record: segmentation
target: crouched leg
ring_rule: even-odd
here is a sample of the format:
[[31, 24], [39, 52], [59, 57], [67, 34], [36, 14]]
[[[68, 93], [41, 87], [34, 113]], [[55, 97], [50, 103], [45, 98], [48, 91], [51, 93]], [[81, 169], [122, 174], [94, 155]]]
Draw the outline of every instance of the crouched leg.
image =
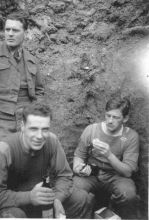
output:
[[71, 195], [68, 199], [67, 198], [63, 204], [66, 213], [66, 217], [72, 219], [89, 219], [93, 218], [93, 209], [95, 201], [94, 200], [94, 195], [91, 193], [87, 193], [86, 191], [79, 189], [75, 187], [74, 187]]
[[88, 192], [90, 192], [94, 194], [96, 194], [97, 190], [98, 192], [99, 184], [99, 180], [98, 182], [97, 177], [91, 175], [91, 176], [82, 177], [76, 176], [74, 176], [73, 180], [74, 184], [77, 188], [82, 189]]
[[132, 179], [128, 178], [120, 178], [116, 180], [115, 179], [113, 186], [112, 194], [111, 197], [112, 205], [116, 211], [121, 217], [125, 219], [128, 218], [130, 219], [135, 218], [136, 209], [137, 201], [136, 188], [134, 183]]
[[74, 182], [75, 187], [81, 189], [85, 190], [86, 192], [94, 194], [95, 198], [95, 203], [94, 210], [96, 210], [104, 206], [107, 206], [107, 204], [109, 201], [109, 195], [103, 188], [103, 184], [100, 182], [99, 181], [96, 176], [91, 175], [91, 176], [84, 177], [74, 176], [73, 180]]
[[22, 209], [15, 207], [10, 207], [8, 208], [4, 208], [0, 210], [0, 218], [27, 218], [26, 214], [25, 213]]

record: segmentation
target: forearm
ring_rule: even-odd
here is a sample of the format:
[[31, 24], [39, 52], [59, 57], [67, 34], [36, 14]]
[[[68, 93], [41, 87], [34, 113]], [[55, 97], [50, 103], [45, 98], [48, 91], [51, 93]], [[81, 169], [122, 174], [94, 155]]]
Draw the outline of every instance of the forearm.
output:
[[76, 169], [80, 164], [84, 164], [85, 163], [84, 160], [76, 156], [75, 156], [73, 160], [73, 170], [76, 174], [77, 173], [77, 169]]
[[114, 169], [116, 171], [123, 176], [128, 177], [132, 176], [131, 175], [131, 168], [126, 164], [122, 162], [112, 153], [111, 152], [107, 158], [109, 162]]
[[0, 206], [1, 208], [13, 206], [15, 207], [19, 207], [25, 205], [31, 204], [30, 195], [30, 191], [24, 192], [17, 192], [9, 190], [4, 190], [0, 192]]

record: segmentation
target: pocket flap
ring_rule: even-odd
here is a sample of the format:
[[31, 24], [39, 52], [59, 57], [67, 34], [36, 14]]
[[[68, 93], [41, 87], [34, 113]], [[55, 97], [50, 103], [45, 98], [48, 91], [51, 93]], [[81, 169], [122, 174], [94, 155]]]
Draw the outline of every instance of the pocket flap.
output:
[[8, 63], [0, 63], [0, 70], [8, 69], [10, 66], [10, 64]]
[[35, 63], [29, 62], [27, 63], [28, 69], [28, 70], [31, 74], [36, 75], [37, 71], [37, 67]]

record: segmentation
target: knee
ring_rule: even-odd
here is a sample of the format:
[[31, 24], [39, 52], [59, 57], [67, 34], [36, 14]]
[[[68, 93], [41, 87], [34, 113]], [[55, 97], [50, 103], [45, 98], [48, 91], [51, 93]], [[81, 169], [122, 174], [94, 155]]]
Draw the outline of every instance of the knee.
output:
[[132, 201], [136, 199], [136, 188], [134, 184], [130, 184], [122, 183], [118, 185], [117, 186], [114, 192], [112, 193], [118, 198], [119, 196], [120, 201], [124, 202], [127, 201], [127, 202]]
[[69, 202], [70, 206], [77, 206], [81, 207], [82, 206], [87, 202], [88, 194], [87, 192], [81, 189], [79, 189], [75, 187], [74, 186], [73, 191], [70, 197], [66, 200], [68, 204]]
[[74, 184], [75, 185], [77, 189], [82, 189], [87, 192], [89, 193], [90, 192], [95, 193], [95, 192], [98, 187], [98, 181], [96, 177], [95, 176], [91, 176], [83, 177], [75, 176], [73, 180]]
[[90, 188], [87, 182], [87, 179], [84, 177], [75, 176], [73, 179], [74, 184], [76, 187], [76, 188], [85, 190], [85, 191], [89, 192], [90, 190]]
[[126, 194], [126, 199], [127, 201], [131, 201], [135, 200], [137, 195], [136, 196], [136, 192], [135, 188], [130, 188], [132, 189], [127, 189]]
[[95, 202], [94, 195], [91, 193], [87, 193], [86, 191], [79, 189], [78, 189], [74, 187], [73, 191], [70, 197], [63, 203], [67, 218], [76, 219], [87, 218], [91, 218], [93, 214], [93, 207]]
[[74, 190], [72, 194], [71, 199], [74, 205], [75, 203], [76, 205], [76, 206], [80, 207], [80, 208], [90, 206], [90, 208], [94, 206], [95, 201], [95, 197], [94, 194], [86, 192], [85, 190], [78, 189], [74, 188]]
[[10, 208], [6, 208], [1, 210], [0, 212], [0, 216], [3, 218], [27, 218], [26, 214], [25, 213], [22, 209], [16, 207], [12, 207]]
[[123, 194], [124, 194], [125, 197], [127, 201], [130, 201], [136, 198], [136, 187], [133, 185], [130, 186], [130, 184], [128, 187], [124, 186], [119, 188], [120, 193]]

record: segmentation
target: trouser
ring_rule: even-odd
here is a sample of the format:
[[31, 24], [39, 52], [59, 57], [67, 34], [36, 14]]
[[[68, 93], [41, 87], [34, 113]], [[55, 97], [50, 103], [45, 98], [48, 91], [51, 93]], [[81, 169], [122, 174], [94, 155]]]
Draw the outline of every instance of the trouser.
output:
[[[70, 219], [92, 219], [93, 217], [94, 196], [94, 195], [90, 193], [90, 194], [85, 191], [80, 189], [74, 188], [72, 193], [70, 197], [66, 199], [63, 203], [63, 207], [64, 207], [66, 213], [66, 217]], [[3, 218], [41, 218], [42, 216], [42, 212], [41, 214], [42, 209], [40, 207], [26, 206], [27, 207], [18, 208], [14, 207], [6, 208], [0, 210], [0, 217]]]
[[136, 214], [137, 197], [136, 192], [136, 188], [134, 183], [132, 179], [123, 177], [115, 174], [114, 176], [114, 173], [107, 172], [100, 170], [99, 173], [98, 177], [94, 176], [84, 177], [75, 176], [74, 179], [74, 183], [76, 187], [86, 190], [87, 192], [91, 192], [96, 195], [96, 199], [98, 200], [99, 199], [100, 201], [100, 196], [103, 196], [108, 197], [108, 201], [111, 206], [110, 208], [123, 218], [126, 219], [126, 218], [133, 219], [135, 218]]
[[21, 97], [20, 99], [19, 97], [19, 102], [17, 103], [15, 115], [11, 115], [6, 113], [0, 112], [0, 141], [4, 140], [9, 134], [14, 133], [20, 130], [21, 123], [22, 119], [22, 111], [24, 106], [30, 104], [28, 103], [32, 103], [31, 102], [28, 97]]

